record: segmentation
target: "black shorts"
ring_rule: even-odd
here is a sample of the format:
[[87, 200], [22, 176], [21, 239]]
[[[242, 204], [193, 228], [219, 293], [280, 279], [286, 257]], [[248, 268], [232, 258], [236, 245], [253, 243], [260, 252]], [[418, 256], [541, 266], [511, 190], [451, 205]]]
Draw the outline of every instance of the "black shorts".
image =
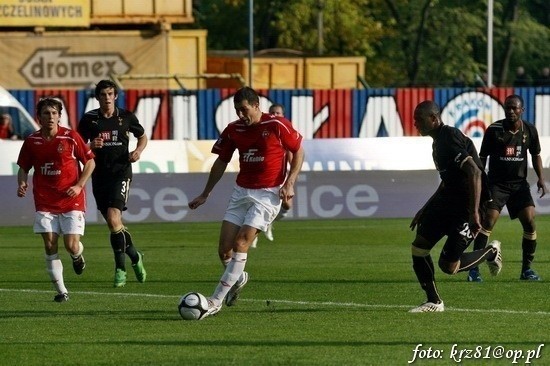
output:
[[501, 213], [502, 208], [506, 205], [511, 219], [516, 219], [520, 211], [527, 207], [535, 206], [530, 190], [529, 182], [524, 181], [519, 183], [499, 183], [491, 184], [490, 188], [492, 195], [492, 202], [488, 203], [488, 208], [497, 210]]
[[437, 195], [424, 210], [418, 224], [417, 234], [425, 239], [430, 243], [430, 247], [421, 249], [431, 250], [444, 236], [448, 236], [441, 253], [441, 257], [447, 261], [452, 262], [458, 261], [460, 257], [472, 241], [473, 237], [469, 228], [469, 215], [467, 205], [468, 201], [452, 199]]
[[131, 178], [111, 179], [99, 178], [95, 177], [92, 183], [93, 192], [98, 210], [105, 216], [109, 207], [117, 208], [122, 211], [126, 210], [126, 205], [129, 194]]

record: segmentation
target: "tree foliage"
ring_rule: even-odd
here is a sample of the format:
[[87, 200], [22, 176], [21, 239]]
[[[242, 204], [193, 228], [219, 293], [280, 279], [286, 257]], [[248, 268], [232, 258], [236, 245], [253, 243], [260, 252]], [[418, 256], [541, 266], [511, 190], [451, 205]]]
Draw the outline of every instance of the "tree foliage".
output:
[[[470, 85], [483, 73], [487, 71], [487, 1], [434, 0], [255, 0], [254, 5], [254, 49], [287, 48], [300, 51], [307, 55], [340, 56], [366, 56], [366, 80], [372, 86], [420, 86], [449, 85], [461, 74]], [[493, 46], [494, 62], [493, 80], [495, 85], [511, 85], [515, 68], [522, 65], [532, 76], [549, 64], [550, 54], [549, 2], [545, 0], [494, 0]], [[249, 0], [204, 0], [195, 2], [195, 27], [208, 29], [208, 49], [224, 50], [248, 49], [248, 12]]]

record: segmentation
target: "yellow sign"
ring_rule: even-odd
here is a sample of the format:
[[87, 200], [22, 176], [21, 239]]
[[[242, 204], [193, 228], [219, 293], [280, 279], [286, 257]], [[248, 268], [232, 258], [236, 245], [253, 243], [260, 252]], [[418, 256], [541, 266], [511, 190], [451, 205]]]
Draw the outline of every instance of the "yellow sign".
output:
[[90, 0], [2, 0], [0, 7], [0, 25], [5, 26], [15, 26], [28, 27], [45, 26], [68, 27], [76, 26], [79, 27], [88, 27], [90, 23]]

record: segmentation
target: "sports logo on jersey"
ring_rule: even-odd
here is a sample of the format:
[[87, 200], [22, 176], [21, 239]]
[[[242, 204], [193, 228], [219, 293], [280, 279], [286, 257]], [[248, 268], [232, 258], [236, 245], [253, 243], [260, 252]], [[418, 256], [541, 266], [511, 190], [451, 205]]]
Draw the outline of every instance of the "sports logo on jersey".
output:
[[271, 133], [267, 130], [263, 130], [265, 131], [262, 131], [262, 136], [263, 138], [267, 138], [270, 134]]
[[58, 148], [57, 146], [57, 151], [59, 154], [63, 153], [64, 148], [62, 143], [59, 143]]
[[53, 163], [46, 163], [40, 167], [40, 173], [43, 175], [48, 176], [52, 176], [61, 175], [61, 170], [58, 170], [52, 169], [54, 165]]
[[516, 147], [514, 146], [507, 146], [505, 149], [505, 156], [507, 157], [511, 157], [516, 156]]
[[111, 131], [101, 131], [99, 135], [99, 137], [106, 141], [110, 141], [111, 139]]
[[461, 162], [463, 160], [462, 157], [462, 153], [458, 153], [454, 158], [454, 162], [457, 163]]
[[258, 151], [258, 149], [249, 149], [248, 151], [242, 154], [242, 161], [245, 162], [249, 163], [262, 162], [264, 161], [265, 157], [256, 155]]

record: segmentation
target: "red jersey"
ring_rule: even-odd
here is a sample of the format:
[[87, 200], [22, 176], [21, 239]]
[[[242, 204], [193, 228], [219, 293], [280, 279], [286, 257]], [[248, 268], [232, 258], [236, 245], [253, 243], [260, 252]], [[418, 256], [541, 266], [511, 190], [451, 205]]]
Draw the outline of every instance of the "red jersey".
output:
[[234, 151], [238, 148], [240, 168], [237, 178], [237, 184], [242, 187], [255, 189], [277, 187], [284, 183], [287, 173], [287, 167], [286, 150], [294, 153], [298, 151], [301, 145], [302, 137], [293, 127], [290, 121], [282, 117], [278, 117], [263, 113], [260, 122], [249, 126], [239, 120], [230, 123], [222, 132], [212, 149], [212, 153], [218, 154], [220, 159], [225, 162], [230, 162]]
[[85, 211], [86, 205], [84, 189], [78, 197], [71, 197], [67, 194], [67, 190], [78, 182], [81, 171], [80, 163], [84, 164], [95, 156], [77, 132], [58, 125], [58, 131], [54, 139], [48, 140], [43, 138], [40, 131], [35, 132], [26, 138], [20, 152], [17, 163], [27, 173], [34, 167], [33, 182], [33, 191], [36, 210], [58, 214], [73, 211]]

